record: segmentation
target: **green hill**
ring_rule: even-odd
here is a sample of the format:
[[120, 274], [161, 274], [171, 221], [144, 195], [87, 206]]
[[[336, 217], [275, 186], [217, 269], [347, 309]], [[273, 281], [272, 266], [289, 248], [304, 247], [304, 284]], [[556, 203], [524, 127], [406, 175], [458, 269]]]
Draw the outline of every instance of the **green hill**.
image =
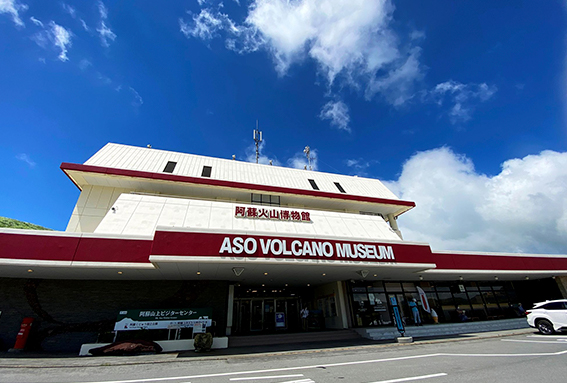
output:
[[13, 219], [4, 217], [0, 217], [0, 228], [13, 228], [18, 229], [41, 230], [53, 230], [51, 229], [47, 228], [37, 225], [25, 222], [20, 221]]

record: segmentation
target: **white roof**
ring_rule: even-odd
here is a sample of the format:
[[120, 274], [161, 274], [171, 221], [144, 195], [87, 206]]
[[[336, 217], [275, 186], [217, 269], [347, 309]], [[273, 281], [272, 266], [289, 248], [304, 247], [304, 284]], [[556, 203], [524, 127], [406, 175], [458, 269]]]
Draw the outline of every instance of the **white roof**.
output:
[[201, 177], [204, 166], [211, 166], [211, 172], [210, 179], [304, 190], [314, 190], [309, 181], [314, 180], [321, 192], [342, 194], [334, 183], [339, 183], [348, 195], [400, 200], [378, 180], [373, 179], [297, 169], [202, 156], [143, 147], [136, 147], [112, 143], [108, 143], [83, 164], [95, 166], [165, 174], [163, 170], [169, 161], [176, 162], [176, 166], [171, 174], [176, 175], [194, 177]]

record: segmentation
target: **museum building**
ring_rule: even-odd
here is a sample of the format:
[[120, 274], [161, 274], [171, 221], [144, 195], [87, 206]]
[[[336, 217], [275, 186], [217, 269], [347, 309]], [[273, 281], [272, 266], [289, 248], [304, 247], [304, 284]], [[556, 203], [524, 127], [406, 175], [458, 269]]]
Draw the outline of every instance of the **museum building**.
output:
[[[84, 343], [115, 339], [117, 315], [132, 310], [152, 318], [158, 313], [207, 311], [208, 329], [215, 337], [394, 325], [391, 303], [395, 301], [406, 324], [413, 323], [409, 302], [416, 298], [425, 323], [459, 321], [458, 310], [466, 310], [472, 320], [493, 320], [519, 316], [518, 303], [528, 307], [535, 302], [567, 296], [567, 255], [436, 251], [427, 244], [405, 241], [396, 222], [398, 217], [416, 207], [414, 202], [398, 199], [380, 180], [260, 164], [109, 143], [83, 164], [61, 163], [61, 169], [81, 192], [65, 232], [0, 229], [0, 348], [9, 349], [14, 343], [23, 318], [34, 318], [30, 343], [49, 351], [74, 351]], [[300, 311], [307, 306], [310, 313], [307, 324], [301, 322]], [[177, 337], [192, 336], [185, 327]]]

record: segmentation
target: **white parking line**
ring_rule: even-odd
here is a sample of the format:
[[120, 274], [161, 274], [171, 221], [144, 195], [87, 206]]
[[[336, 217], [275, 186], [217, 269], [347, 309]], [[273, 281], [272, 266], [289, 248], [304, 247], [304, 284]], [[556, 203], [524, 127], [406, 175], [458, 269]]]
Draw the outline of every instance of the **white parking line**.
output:
[[511, 340], [505, 339], [507, 340], [502, 339], [501, 341], [507, 342], [511, 342], [530, 343], [534, 343], [553, 344], [564, 344], [565, 342], [565, 340], [554, 340], [546, 341], [526, 340], [517, 340], [509, 339]]
[[417, 355], [401, 357], [367, 360], [326, 364], [322, 364], [303, 366], [258, 370], [242, 371], [218, 373], [172, 377], [139, 379], [92, 382], [83, 382], [86, 383], [132, 383], [155, 382], [160, 382], [178, 380], [204, 378], [254, 374], [314, 369], [323, 367], [327, 368], [345, 366], [388, 362], [436, 357], [487, 357], [491, 358], [498, 357], [526, 357], [549, 356], [557, 356], [566, 354], [567, 350], [553, 352], [514, 354], [460, 354], [440, 353]]
[[567, 336], [565, 335], [561, 336], [563, 335], [530, 335], [526, 337], [543, 338], [552, 338], [567, 339]]
[[306, 379], [298, 380], [294, 381], [280, 382], [283, 383], [314, 383], [316, 382], [308, 378]]
[[230, 381], [236, 381], [251, 380], [270, 379], [288, 378], [293, 377], [302, 377], [305, 375], [301, 374], [295, 374], [293, 375], [289, 375], [269, 376], [252, 377], [236, 378], [230, 378]]
[[410, 381], [426, 379], [437, 377], [445, 376], [448, 374], [444, 373], [437, 373], [439, 374], [434, 374], [419, 376], [403, 378], [387, 380], [374, 382], [372, 383], [393, 383]]

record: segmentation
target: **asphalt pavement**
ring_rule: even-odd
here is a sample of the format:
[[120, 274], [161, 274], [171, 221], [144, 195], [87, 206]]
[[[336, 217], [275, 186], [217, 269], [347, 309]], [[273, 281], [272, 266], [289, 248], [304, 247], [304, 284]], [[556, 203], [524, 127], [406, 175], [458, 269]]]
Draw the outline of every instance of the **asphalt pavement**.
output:
[[20, 352], [16, 353], [0, 352], [0, 368], [60, 368], [65, 367], [74, 368], [81, 367], [112, 366], [163, 363], [178, 363], [186, 361], [238, 358], [246, 358], [251, 356], [266, 355], [312, 353], [320, 353], [339, 349], [350, 350], [395, 347], [411, 347], [415, 345], [430, 343], [471, 341], [489, 338], [505, 337], [516, 335], [535, 333], [535, 329], [529, 328], [521, 329], [464, 334], [449, 337], [421, 338], [417, 339], [412, 343], [400, 343], [389, 341], [373, 341], [365, 338], [343, 341], [331, 341], [306, 343], [243, 347], [212, 350], [208, 352], [198, 353], [191, 351], [172, 353], [126, 356], [80, 356], [67, 354], [39, 353]]

